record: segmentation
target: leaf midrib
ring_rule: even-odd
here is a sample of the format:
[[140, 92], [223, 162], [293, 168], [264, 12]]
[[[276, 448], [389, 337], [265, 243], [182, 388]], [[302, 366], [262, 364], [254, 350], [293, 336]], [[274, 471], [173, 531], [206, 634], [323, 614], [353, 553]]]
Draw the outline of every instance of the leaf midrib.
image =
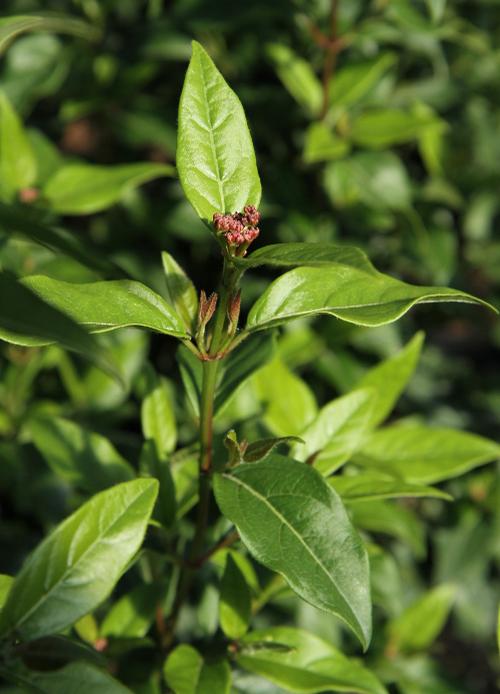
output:
[[[306, 550], [309, 555], [315, 560], [336, 590], [342, 598], [350, 613], [359, 627], [362, 626], [356, 616], [353, 612], [343, 592], [338, 586], [322, 562], [307, 545], [299, 533], [283, 515], [262, 495], [253, 488], [245, 483], [240, 479], [231, 475], [223, 474], [222, 477], [240, 486], [270, 509], [279, 519], [286, 528], [296, 537]], [[284, 494], [280, 496], [294, 496], [289, 494]], [[363, 632], [362, 627], [360, 632]]]
[[132, 502], [129, 502], [126, 508], [102, 533], [80, 556], [74, 564], [70, 565], [48, 591], [42, 595], [39, 599], [12, 627], [12, 629], [19, 628], [27, 619], [44, 601], [46, 601], [53, 591], [63, 583], [69, 573], [74, 570], [88, 553], [102, 540], [123, 517], [127, 513], [130, 511], [131, 506], [135, 504], [150, 488], [145, 488], [137, 495]]
[[213, 161], [216, 174], [216, 178], [219, 191], [219, 195], [221, 204], [221, 209], [218, 211], [225, 213], [225, 198], [220, 171], [219, 166], [218, 153], [214, 137], [213, 127], [205, 78], [205, 69], [202, 56], [200, 56], [199, 60], [201, 75], [201, 81], [203, 93], [203, 102], [205, 107], [206, 117], [209, 128], [209, 138]]

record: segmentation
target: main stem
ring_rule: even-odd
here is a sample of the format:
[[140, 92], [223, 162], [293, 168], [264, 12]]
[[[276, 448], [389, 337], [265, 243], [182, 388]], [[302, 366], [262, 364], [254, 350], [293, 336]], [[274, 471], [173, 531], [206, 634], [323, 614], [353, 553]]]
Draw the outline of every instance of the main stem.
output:
[[168, 650], [173, 642], [179, 612], [189, 592], [193, 578], [197, 559], [201, 556], [209, 517], [211, 488], [214, 402], [219, 362], [218, 353], [226, 341], [225, 329], [229, 303], [234, 292], [238, 277], [234, 270], [225, 263], [219, 290], [219, 297], [212, 336], [208, 352], [209, 360], [202, 362], [202, 386], [200, 406], [199, 441], [200, 445], [199, 464], [199, 496], [195, 532], [188, 555], [186, 565], [181, 574], [176, 595], [168, 623], [168, 628], [162, 643]]

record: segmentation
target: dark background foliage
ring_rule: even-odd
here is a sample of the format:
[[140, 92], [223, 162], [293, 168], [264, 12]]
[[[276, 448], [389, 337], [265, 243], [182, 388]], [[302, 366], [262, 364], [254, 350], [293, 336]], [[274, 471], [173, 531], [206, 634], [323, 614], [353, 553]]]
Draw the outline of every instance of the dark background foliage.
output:
[[[255, 145], [264, 192], [260, 244], [281, 241], [343, 241], [364, 248], [378, 268], [415, 284], [445, 284], [476, 294], [497, 305], [500, 297], [499, 187], [500, 183], [500, 6], [494, 1], [340, 0], [332, 27], [330, 1], [318, 0], [228, 2], [205, 0], [3, 0], [2, 15], [59, 12], [89, 21], [98, 35], [81, 38], [46, 32], [21, 35], [0, 58], [0, 84], [30, 128], [38, 132], [39, 160], [48, 172], [59, 157], [105, 165], [145, 161], [175, 163], [176, 113], [192, 37], [202, 42], [244, 104]], [[15, 573], [29, 549], [78, 502], [22, 435], [24, 419], [35, 411], [63, 413], [107, 435], [128, 460], [137, 461], [141, 441], [138, 415], [146, 356], [173, 386], [178, 412], [182, 412], [173, 341], [131, 333], [107, 339], [126, 364], [130, 393], [127, 398], [91, 366], [54, 348], [35, 354], [3, 344], [0, 350], [0, 573]], [[321, 404], [351, 387], [366, 368], [404, 344], [418, 328], [427, 333], [423, 358], [396, 414], [476, 432], [495, 439], [500, 425], [500, 325], [493, 314], [458, 305], [420, 308], [396, 324], [370, 331], [331, 320], [317, 320], [287, 331], [279, 346], [283, 357], [307, 382]], [[426, 528], [426, 553], [415, 557], [405, 544], [391, 540], [399, 568], [390, 589], [405, 600], [435, 582], [452, 581], [460, 587], [453, 615], [431, 650], [449, 689], [423, 688], [410, 691], [487, 693], [496, 690], [495, 637], [500, 555], [500, 489], [494, 465], [471, 473], [447, 485], [456, 503], [429, 500], [416, 504]], [[162, 284], [160, 251], [169, 250], [188, 271], [198, 289], [213, 290], [218, 269], [217, 249], [185, 200], [176, 179], [161, 178], [124, 194], [121, 203], [94, 215], [58, 218], [39, 200], [36, 214], [69, 230], [94, 257], [112, 261], [156, 288]], [[303, 61], [321, 82], [327, 50], [322, 44], [333, 32], [343, 41], [331, 75], [388, 55], [387, 65], [364, 91], [325, 119], [307, 105], [315, 98], [307, 77], [293, 72], [293, 59]], [[16, 234], [0, 214], [0, 264], [18, 274], [38, 272], [77, 281], [97, 276], [80, 264]], [[372, 109], [401, 109], [415, 118], [399, 140], [389, 122], [379, 124], [385, 138], [375, 146], [355, 137], [357, 120]], [[337, 139], [331, 155], [309, 156], [306, 146], [321, 121]], [[259, 295], [269, 274], [264, 271], [247, 280], [244, 310]], [[186, 419], [180, 426], [180, 442], [189, 442], [193, 426]], [[291, 50], [283, 67], [271, 46]], [[418, 117], [432, 121], [428, 129], [418, 126]], [[376, 614], [382, 630], [385, 617]], [[26, 202], [22, 214], [32, 214]]]

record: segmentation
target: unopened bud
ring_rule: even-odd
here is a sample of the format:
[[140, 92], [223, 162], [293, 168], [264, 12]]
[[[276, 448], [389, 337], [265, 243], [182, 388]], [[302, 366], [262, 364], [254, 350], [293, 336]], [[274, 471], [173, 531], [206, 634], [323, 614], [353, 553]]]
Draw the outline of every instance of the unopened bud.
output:
[[218, 297], [216, 293], [212, 292], [208, 298], [207, 297], [205, 291], [201, 289], [200, 295], [198, 316], [198, 320], [199, 326], [206, 326], [212, 317], [215, 311]]
[[241, 304], [241, 291], [239, 291], [233, 295], [228, 305], [227, 313], [229, 321], [231, 326], [236, 326], [238, 322], [240, 312]]

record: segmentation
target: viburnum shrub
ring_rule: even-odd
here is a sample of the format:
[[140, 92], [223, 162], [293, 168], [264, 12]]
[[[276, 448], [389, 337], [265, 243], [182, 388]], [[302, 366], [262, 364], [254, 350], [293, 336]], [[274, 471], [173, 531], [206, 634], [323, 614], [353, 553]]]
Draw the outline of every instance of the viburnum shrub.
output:
[[[185, 418], [196, 422], [198, 437], [176, 449], [176, 428], [168, 385], [151, 369], [145, 369], [141, 417], [144, 441], [137, 469], [130, 465], [107, 439], [61, 417], [42, 412], [32, 416], [24, 433], [55, 471], [90, 497], [35, 548], [16, 577], [0, 576], [1, 675], [21, 687], [44, 692], [161, 692], [216, 694], [232, 691], [346, 691], [377, 694], [398, 677], [385, 661], [352, 659], [343, 653], [368, 650], [372, 637], [371, 565], [381, 557], [370, 533], [394, 532], [411, 544], [416, 536], [404, 531], [407, 508], [388, 505], [384, 500], [402, 497], [450, 497], [433, 485], [497, 458], [498, 445], [477, 435], [408, 421], [381, 427], [414, 371], [423, 341], [419, 333], [399, 353], [368, 371], [355, 389], [319, 408], [313, 401], [305, 418], [300, 410], [311, 397], [275, 353], [275, 330], [291, 320], [318, 317], [374, 328], [395, 321], [417, 304], [444, 302], [486, 303], [464, 292], [444, 287], [414, 286], [377, 271], [358, 248], [326, 243], [284, 243], [266, 246], [265, 206], [260, 211], [261, 187], [252, 141], [241, 104], [200, 44], [195, 42], [180, 102], [176, 167], [184, 193], [220, 249], [220, 281], [216, 287], [197, 288], [169, 252], [162, 256], [167, 291], [162, 296], [140, 282], [127, 279], [74, 283], [39, 274], [18, 279], [4, 272], [1, 276], [0, 337], [16, 345], [41, 346], [54, 343], [85, 356], [119, 380], [122, 376], [109, 352], [92, 334], [134, 327], [179, 339], [177, 358], [186, 398]], [[43, 205], [57, 213], [89, 213], [111, 203], [125, 184], [135, 184], [170, 171], [120, 167], [113, 173], [72, 165], [39, 191], [27, 156], [21, 163], [13, 156], [15, 176], [1, 186], [5, 197]], [[389, 659], [426, 645], [441, 628], [454, 597], [454, 587], [446, 583], [435, 588], [374, 637], [378, 649]], [[334, 626], [343, 625], [335, 644], [298, 626], [280, 625], [280, 608], [294, 596], [331, 616]], [[246, 273], [266, 265], [277, 273], [242, 320], [240, 308]], [[1, 127], [25, 145], [16, 114], [3, 98]], [[238, 432], [245, 417], [256, 419], [269, 436], [249, 441]], [[120, 600], [109, 598], [125, 572], [133, 576]], [[44, 241], [76, 252], [71, 240], [55, 233]], [[77, 196], [92, 178], [101, 198]], [[277, 604], [270, 623], [260, 618], [264, 607]], [[280, 690], [255, 683], [254, 675], [272, 681]], [[257, 390], [270, 408], [253, 407]], [[127, 671], [129, 657], [137, 665], [131, 678]], [[2, 139], [4, 162], [10, 143]]]

